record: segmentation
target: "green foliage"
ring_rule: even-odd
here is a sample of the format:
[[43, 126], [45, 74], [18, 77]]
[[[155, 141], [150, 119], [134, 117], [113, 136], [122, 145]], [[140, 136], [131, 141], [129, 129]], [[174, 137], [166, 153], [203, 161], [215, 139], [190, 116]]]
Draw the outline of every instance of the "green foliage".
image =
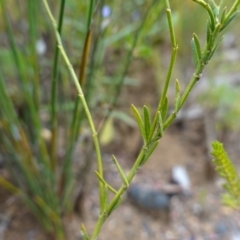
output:
[[223, 199], [224, 204], [235, 208], [239, 208], [240, 206], [240, 177], [236, 170], [235, 166], [233, 164], [229, 158], [222, 144], [217, 141], [215, 141], [211, 144], [213, 149], [211, 153], [214, 157], [213, 162], [214, 162], [216, 166], [216, 170], [221, 177], [225, 179], [226, 183], [222, 185], [226, 190], [228, 193], [223, 195], [222, 199]]
[[[108, 1], [69, 1], [61, 0], [59, 4], [48, 0], [37, 1], [25, 0], [25, 9], [21, 9], [19, 16], [26, 14], [28, 18], [29, 30], [25, 44], [27, 49], [19, 48], [19, 40], [12, 23], [9, 12], [13, 11], [12, 4], [8, 10], [7, 0], [0, 0], [3, 14], [4, 26], [7, 33], [9, 45], [9, 52], [0, 55], [7, 57], [11, 52], [13, 64], [15, 68], [14, 81], [19, 88], [18, 92], [22, 99], [21, 107], [17, 106], [8, 91], [8, 76], [4, 68], [0, 76], [0, 126], [4, 148], [9, 159], [8, 165], [14, 179], [13, 183], [0, 177], [0, 184], [11, 192], [20, 196], [46, 230], [54, 235], [56, 239], [61, 240], [66, 238], [62, 221], [63, 216], [72, 212], [74, 203], [73, 194], [77, 181], [73, 172], [73, 154], [83, 122], [87, 121], [92, 135], [93, 148], [89, 149], [96, 154], [97, 169], [96, 174], [99, 185], [99, 204], [100, 212], [92, 235], [88, 234], [83, 225], [81, 229], [85, 239], [96, 239], [106, 219], [119, 205], [123, 199], [123, 195], [138, 170], [149, 158], [157, 146], [165, 131], [172, 123], [188, 97], [192, 89], [200, 78], [205, 67], [211, 59], [221, 39], [221, 33], [236, 16], [239, 1], [235, 1], [229, 11], [219, 6], [213, 1], [193, 0], [203, 7], [208, 17], [207, 23], [206, 40], [203, 46], [195, 33], [192, 39], [192, 55], [195, 63], [194, 72], [186, 88], [180, 90], [180, 83], [176, 79], [175, 84], [174, 111], [170, 112], [168, 93], [177, 59], [178, 45], [175, 32], [176, 14], [172, 13], [171, 7], [168, 0], [163, 2], [154, 0], [142, 1], [109, 1], [109, 6], [116, 11], [111, 12], [109, 16], [103, 16], [102, 9]], [[144, 105], [140, 112], [132, 104], [132, 111], [144, 143], [129, 173], [125, 174], [117, 159], [113, 155], [113, 161], [122, 179], [122, 185], [116, 190], [105, 180], [103, 162], [97, 129], [101, 129], [95, 120], [95, 116], [101, 112], [102, 122], [107, 123], [111, 116], [112, 110], [116, 105], [123, 85], [135, 52], [145, 48], [150, 37], [156, 37], [158, 42], [156, 31], [169, 30], [170, 44], [172, 50], [165, 80], [163, 84], [157, 108], [150, 113], [149, 108]], [[41, 29], [49, 30], [50, 28], [56, 39], [51, 41], [51, 33], [48, 44], [56, 47], [45, 59], [45, 66], [40, 60], [35, 47], [35, 43], [42, 33]], [[66, 103], [72, 106], [66, 115], [66, 123], [64, 127], [66, 139], [64, 143], [65, 153], [61, 162], [57, 154], [59, 131], [62, 126], [60, 116]], [[46, 89], [42, 86], [41, 69], [49, 68], [49, 62], [48, 58], [52, 59], [51, 79], [47, 79], [50, 84], [50, 100], [41, 98]], [[50, 120], [46, 122], [41, 120], [41, 109], [49, 109]], [[102, 66], [105, 59], [111, 68], [116, 68], [114, 72], [108, 73]], [[47, 17], [41, 26], [39, 19], [43, 10]], [[50, 139], [46, 140], [42, 134], [46, 127], [50, 134]], [[109, 52], [117, 49], [119, 53], [108, 58]], [[101, 104], [107, 103], [107, 111], [102, 111]], [[132, 9], [136, 10], [139, 17], [132, 17]], [[75, 89], [74, 94], [70, 94], [73, 85]], [[71, 10], [81, 8], [81, 12]], [[80, 173], [81, 177], [85, 174], [84, 170]], [[160, 21], [161, 28], [155, 21]], [[143, 44], [138, 48], [139, 41]], [[112, 80], [106, 82], [107, 77]], [[97, 108], [97, 112], [92, 111]]]
[[[61, 1], [57, 4], [45, 1], [44, 6], [38, 1], [24, 1], [20, 9], [5, 0], [1, 0], [1, 8], [3, 21], [9, 44], [8, 48], [0, 54], [1, 60], [0, 93], [1, 91], [0, 116], [1, 146], [4, 150], [13, 179], [13, 184], [4, 179], [0, 178], [0, 184], [14, 194], [18, 194], [34, 214], [45, 229], [55, 235], [57, 239], [65, 239], [62, 218], [65, 214], [71, 214], [74, 203], [73, 193], [76, 181], [73, 171], [73, 154], [84, 119], [88, 119], [93, 136], [93, 140], [97, 156], [98, 166], [97, 176], [99, 180], [101, 212], [106, 210], [108, 190], [117, 193], [103, 178], [103, 173], [101, 155], [95, 124], [92, 115], [99, 114], [99, 105], [107, 103], [107, 111], [102, 111], [103, 122], [108, 123], [116, 113], [109, 115], [116, 104], [140, 35], [150, 11], [155, 3], [155, 1], [133, 3], [121, 4], [119, 9], [116, 2], [110, 4], [115, 14], [104, 18], [101, 13], [105, 0], [96, 4], [94, 0], [89, 2]], [[117, 69], [109, 75], [102, 66], [107, 51], [120, 48], [121, 55], [111, 61]], [[46, 35], [45, 44], [56, 47], [52, 53], [50, 48], [44, 56], [39, 56], [35, 46], [36, 42]], [[64, 152], [63, 161], [58, 158], [58, 141], [60, 128], [65, 130]], [[29, 30], [23, 37], [23, 33], [15, 28], [15, 21], [21, 21], [26, 14]], [[122, 16], [131, 15], [132, 8], [136, 7], [141, 18], [135, 19], [133, 24], [129, 24], [129, 18], [122, 18]], [[67, 81], [68, 68], [80, 97], [71, 93], [72, 83]], [[115, 157], [114, 159], [118, 170], [126, 186], [129, 185], [123, 172]], [[52, 23], [47, 22], [45, 18], [39, 21], [45, 7], [51, 19]], [[42, 78], [42, 69], [44, 74], [48, 72], [52, 64], [52, 79]], [[52, 40], [52, 35], [49, 31], [53, 22], [57, 45]], [[42, 121], [42, 112], [46, 112], [50, 119], [49, 121]], [[119, 118], [129, 122], [134, 122], [128, 117], [118, 114]], [[73, 69], [67, 56], [66, 51], [77, 68]], [[127, 45], [122, 47], [121, 40], [128, 38]], [[65, 110], [67, 113], [63, 124], [61, 118]], [[56, 22], [52, 12], [59, 12]], [[67, 71], [62, 67], [64, 60], [67, 65]], [[81, 179], [86, 175], [85, 171], [79, 174]], [[96, 112], [90, 112], [89, 108], [96, 108]], [[49, 133], [50, 137], [45, 138], [45, 131]], [[43, 87], [47, 83], [49, 92]], [[80, 160], [87, 166], [84, 158]], [[120, 200], [110, 209], [112, 211]], [[75, 74], [79, 69], [79, 78]], [[63, 47], [62, 42], [66, 43], [67, 47]], [[24, 48], [18, 47], [24, 44]], [[51, 95], [49, 99], [46, 93]]]

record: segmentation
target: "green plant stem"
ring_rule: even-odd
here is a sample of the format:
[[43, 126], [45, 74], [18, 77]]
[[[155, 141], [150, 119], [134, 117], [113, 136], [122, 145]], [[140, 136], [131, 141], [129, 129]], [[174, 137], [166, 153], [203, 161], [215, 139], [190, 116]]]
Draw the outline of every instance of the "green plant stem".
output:
[[35, 107], [38, 114], [39, 106], [39, 77], [38, 79], [39, 74], [37, 62], [37, 57], [35, 43], [36, 45], [37, 35], [37, 12], [38, 2], [28, 0], [28, 13], [29, 29], [30, 49], [30, 66], [34, 67], [33, 68], [33, 96]]
[[[48, 15], [52, 23], [58, 44], [58, 47], [67, 66], [71, 76], [72, 77], [79, 96], [83, 105], [90, 127], [93, 137], [94, 144], [97, 158], [98, 170], [98, 172], [102, 177], [103, 175], [102, 159], [101, 155], [99, 143], [94, 123], [83, 93], [82, 89], [78, 81], [78, 79], [70, 62], [63, 47], [61, 38], [57, 29], [57, 26], [48, 4], [46, 0], [43, 0], [44, 5]], [[104, 186], [99, 180], [99, 192], [100, 204], [101, 212], [103, 212], [104, 202], [104, 195], [105, 193]]]
[[[82, 109], [80, 105], [80, 100], [78, 97], [75, 101], [74, 106], [73, 117], [72, 115], [71, 125], [70, 138], [68, 144], [68, 148], [65, 163], [64, 171], [69, 169], [69, 165], [71, 161], [72, 152], [74, 148], [74, 146], [78, 136], [80, 127], [85, 115], [84, 112], [82, 114]], [[87, 19], [86, 34], [84, 44], [84, 49], [82, 55], [79, 74], [79, 79], [78, 79], [82, 89], [84, 89], [84, 82], [86, 66], [91, 42], [91, 22], [93, 14], [93, 11], [94, 1], [92, 0], [89, 2], [88, 21]], [[86, 102], [88, 103], [88, 92], [84, 91], [85, 95]]]
[[169, 29], [171, 41], [172, 49], [171, 57], [170, 62], [168, 69], [166, 80], [162, 91], [160, 100], [158, 106], [153, 122], [151, 129], [150, 135], [150, 139], [151, 139], [153, 135], [155, 130], [156, 130], [156, 126], [158, 121], [158, 111], [161, 111], [163, 105], [166, 97], [172, 75], [173, 70], [176, 62], [178, 47], [176, 40], [173, 24], [171, 11], [169, 1], [167, 0], [165, 0], [166, 10], [168, 22]]
[[[110, 203], [105, 211], [101, 214], [100, 215], [97, 222], [95, 226], [95, 228], [91, 237], [90, 240], [96, 240], [99, 233], [103, 224], [118, 202], [122, 195], [125, 191], [126, 190], [126, 186], [127, 185], [123, 184], [122, 185]], [[144, 158], [146, 149], [147, 148], [143, 147], [136, 160], [130, 172], [127, 177], [128, 182], [132, 182], [131, 181], [135, 175], [141, 163]]]
[[[81, 87], [84, 91], [85, 95], [86, 102], [88, 102], [87, 94], [85, 90], [84, 90], [85, 76], [87, 74], [85, 74], [87, 67], [89, 52], [91, 43], [92, 33], [91, 29], [90, 27], [87, 31], [84, 43], [84, 47], [83, 49], [82, 56], [79, 69], [79, 76], [78, 80]], [[73, 146], [77, 139], [78, 133], [79, 135], [79, 130], [82, 122], [85, 116], [84, 111], [82, 114], [82, 109], [79, 103], [79, 99], [78, 97], [75, 101], [74, 114], [73, 112], [72, 127], [73, 131], [72, 132], [73, 136], [71, 136], [70, 141], [70, 149], [72, 145]]]
[[[71, 163], [73, 150], [79, 134], [79, 130], [82, 122], [85, 116], [84, 111], [84, 110], [80, 104], [80, 98], [77, 97], [74, 104], [74, 108], [72, 117], [71, 121], [70, 134], [69, 140], [68, 138], [67, 152], [62, 171], [62, 179], [63, 183], [62, 188], [60, 191], [61, 193], [64, 192], [63, 202], [64, 204], [68, 202], [67, 199], [68, 199], [69, 191], [70, 186], [73, 179], [71, 175], [71, 167], [70, 169]], [[79, 71], [79, 76], [78, 80], [81, 87], [85, 94], [85, 99], [87, 103], [88, 101], [88, 95], [85, 90], [84, 88], [85, 72], [86, 71], [89, 52], [91, 41], [91, 34], [92, 36], [91, 27], [91, 21], [93, 13], [93, 1], [90, 1], [89, 4], [88, 18], [86, 30], [86, 34], [84, 44]]]
[[225, 22], [227, 22], [227, 20], [231, 17], [234, 12], [236, 12], [237, 9], [240, 3], [240, 0], [236, 0], [231, 8], [225, 18]]
[[[211, 58], [214, 51], [215, 51], [214, 47], [215, 48], [214, 44], [215, 44], [217, 39], [220, 32], [221, 26], [218, 22], [214, 26], [214, 30], [206, 46], [202, 55], [202, 58], [199, 65], [198, 66], [189, 83], [180, 99], [180, 103], [178, 109], [171, 114], [164, 123], [163, 127], [164, 131], [172, 122], [176, 117], [177, 113], [181, 108], [185, 102], [188, 97], [194, 86], [201, 77], [203, 71], [205, 67], [208, 63]], [[239, 0], [234, 2], [234, 4], [230, 11], [232, 13], [228, 16], [230, 17], [234, 12], [237, 8], [240, 3], [240, 1]], [[193, 1], [201, 4], [202, 6], [202, 1], [194, 0]], [[227, 17], [226, 17], [224, 22], [228, 21], [227, 20]]]
[[[92, 35], [91, 26], [93, 16], [93, 12], [94, 0], [90, 0], [89, 4], [89, 8], [87, 21], [86, 34], [84, 43], [84, 47], [83, 49], [81, 62], [80, 66], [79, 77], [79, 81], [82, 88], [83, 89], [85, 75], [85, 71], [87, 66], [87, 62], [89, 53], [89, 49], [90, 49]], [[77, 110], [80, 111], [80, 109]], [[86, 99], [87, 101], [87, 96]]]
[[[51, 131], [52, 135], [51, 139], [51, 143], [50, 152], [52, 169], [55, 170], [56, 166], [56, 154], [57, 134], [57, 112], [56, 108], [57, 102], [57, 79], [58, 75], [59, 55], [59, 49], [56, 42], [54, 55], [53, 68], [53, 72], [51, 86]], [[60, 36], [61, 36], [62, 29], [62, 25], [64, 16], [65, 0], [61, 0], [61, 4], [60, 8], [58, 25], [57, 30]]]
[[177, 115], [177, 113], [181, 108], [185, 102], [194, 86], [199, 79], [201, 78], [201, 74], [203, 70], [203, 67], [200, 67], [193, 75], [193, 76], [180, 99], [180, 101], [179, 108], [171, 114], [170, 115], [166, 120], [163, 125], [163, 130], [166, 130], [171, 124], [176, 117]]
[[88, 17], [87, 22], [87, 32], [89, 30], [91, 25], [93, 13], [94, 0], [90, 0], [89, 7]]

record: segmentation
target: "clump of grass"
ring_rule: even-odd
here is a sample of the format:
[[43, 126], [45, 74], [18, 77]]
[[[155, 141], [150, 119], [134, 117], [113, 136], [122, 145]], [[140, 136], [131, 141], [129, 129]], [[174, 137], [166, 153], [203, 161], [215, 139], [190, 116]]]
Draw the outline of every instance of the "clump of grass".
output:
[[[98, 26], [100, 33], [94, 33], [93, 19], [97, 17], [102, 21], [103, 16], [99, 13], [105, 2], [100, 3], [101, 8], [92, 1], [88, 4], [80, 4], [87, 11], [85, 28], [83, 36], [82, 53], [78, 55], [77, 69], [78, 73], [72, 68], [62, 44], [61, 37], [66, 5], [64, 0], [59, 5], [58, 23], [54, 20], [47, 2], [44, 3], [54, 23], [55, 33], [57, 40], [52, 59], [52, 75], [51, 84], [49, 84], [51, 96], [48, 105], [44, 105], [48, 97], [41, 98], [44, 89], [42, 83], [41, 72], [42, 63], [35, 46], [36, 42], [41, 36], [41, 27], [49, 27], [45, 21], [42, 26], [39, 21], [40, 15], [43, 5], [39, 2], [27, 1], [24, 7], [17, 9], [5, 1], [1, 0], [1, 6], [9, 43], [8, 55], [14, 65], [12, 77], [15, 83], [8, 83], [7, 79], [9, 75], [5, 70], [0, 77], [1, 107], [1, 132], [3, 136], [1, 140], [1, 145], [7, 160], [6, 162], [12, 174], [13, 182], [0, 178], [0, 184], [7, 189], [21, 198], [35, 215], [46, 231], [51, 233], [55, 239], [65, 239], [64, 228], [62, 221], [63, 216], [73, 212], [76, 180], [73, 169], [73, 153], [76, 146], [81, 125], [86, 117], [91, 122], [90, 126], [94, 139], [94, 145], [96, 150], [98, 162], [98, 174], [103, 175], [101, 155], [95, 126], [88, 105], [92, 106], [92, 100], [94, 81], [94, 74], [97, 70], [96, 63], [99, 57], [99, 50], [105, 40], [105, 33], [101, 31], [101, 25]], [[59, 101], [60, 95], [63, 91], [61, 79], [66, 75], [61, 66], [63, 61], [67, 62], [78, 92], [73, 102], [74, 107], [67, 111], [72, 111], [65, 128], [67, 138], [65, 142], [65, 155], [62, 161], [58, 156], [58, 147], [59, 130], [62, 126], [59, 113], [63, 107], [64, 100], [68, 105], [69, 101], [65, 96]], [[109, 104], [109, 109], [103, 117], [106, 121], [111, 112], [112, 106], [116, 104], [140, 33], [144, 22], [137, 21], [133, 30], [139, 32], [133, 38], [125, 59], [119, 68], [118, 75], [115, 79], [115, 87], [113, 96]], [[20, 48], [19, 34], [15, 31], [10, 13], [17, 11], [17, 16], [21, 18], [24, 13], [28, 15], [29, 33], [24, 40], [25, 48]], [[43, 109], [49, 109], [50, 122], [40, 121]], [[80, 181], [84, 178], [86, 166], [81, 169]], [[47, 140], [44, 135], [46, 129], [50, 135]], [[19, 86], [13, 91], [8, 90], [15, 85]], [[114, 40], [116, 42], [127, 34], [126, 33]], [[104, 197], [100, 190], [101, 205]], [[51, 65], [50, 61], [45, 58], [46, 64]], [[103, 188], [101, 181], [98, 187]], [[148, 18], [148, 10], [144, 17]], [[51, 40], [46, 44], [53, 44]], [[82, 89], [84, 90], [86, 97], [84, 97]], [[88, 161], [82, 164], [87, 165]]]
[[[0, 184], [7, 189], [21, 198], [31, 210], [47, 231], [53, 234], [54, 239], [65, 239], [65, 235], [62, 220], [63, 216], [70, 213], [73, 209], [73, 194], [76, 181], [73, 171], [73, 152], [76, 144], [83, 120], [87, 119], [92, 136], [93, 147], [96, 155], [97, 167], [96, 175], [99, 182], [99, 199], [100, 213], [93, 232], [90, 236], [82, 225], [82, 233], [85, 239], [96, 239], [106, 219], [121, 203], [123, 194], [129, 185], [138, 170], [149, 158], [163, 136], [165, 131], [172, 123], [188, 97], [192, 89], [199, 80], [205, 67], [211, 59], [221, 40], [221, 33], [236, 16], [239, 1], [235, 1], [229, 11], [213, 1], [193, 0], [205, 9], [208, 18], [205, 44], [203, 46], [195, 32], [191, 41], [192, 53], [194, 65], [194, 72], [186, 88], [181, 90], [179, 80], [175, 80], [175, 94], [173, 111], [169, 112], [168, 92], [177, 57], [178, 49], [172, 13], [169, 1], [164, 0], [165, 15], [169, 32], [172, 51], [166, 77], [161, 92], [157, 109], [155, 110], [153, 116], [145, 105], [140, 113], [133, 104], [132, 111], [143, 140], [143, 145], [129, 173], [126, 175], [114, 155], [113, 160], [122, 179], [122, 184], [119, 189], [114, 189], [104, 178], [104, 170], [100, 145], [98, 137], [97, 126], [93, 116], [92, 103], [96, 72], [102, 55], [101, 47], [114, 40], [104, 38], [106, 33], [102, 24], [104, 16], [100, 15], [100, 10], [104, 7], [105, 1], [99, 1], [99, 5], [92, 0], [87, 3], [82, 3], [87, 10], [83, 34], [84, 38], [82, 42], [82, 53], [77, 63], [78, 72], [76, 72], [68, 57], [67, 50], [63, 43], [62, 29], [64, 25], [65, 7], [65, 1], [61, 0], [57, 22], [54, 16], [53, 11], [47, 0], [42, 0], [43, 5], [38, 2], [27, 0], [27, 9], [29, 29], [27, 53], [27, 58], [18, 46], [17, 38], [14, 34], [8, 14], [5, 1], [0, 0], [11, 51], [16, 68], [17, 80], [23, 100], [23, 105], [18, 110], [9, 94], [5, 77], [0, 76], [0, 92], [1, 114], [0, 125], [6, 154], [9, 158], [8, 165], [14, 179], [13, 183], [0, 177]], [[42, 5], [56, 39], [55, 51], [53, 59], [50, 106], [50, 144], [47, 144], [42, 134], [43, 124], [40, 120], [41, 100], [40, 96], [41, 90], [38, 56], [36, 52], [35, 43], [38, 38], [39, 29], [38, 20]], [[58, 107], [61, 90], [61, 78], [67, 74], [62, 71], [63, 64], [65, 64], [76, 90], [74, 101], [74, 107], [70, 115], [70, 124], [66, 126], [67, 139], [66, 144], [66, 151], [63, 162], [59, 161], [57, 154], [57, 141], [59, 133], [60, 123], [58, 116], [59, 111]], [[135, 36], [131, 39], [131, 43], [126, 52], [126, 57], [119, 69], [118, 75], [114, 80], [115, 87], [110, 100], [108, 110], [104, 115], [103, 122], [107, 120], [116, 104], [141, 33], [152, 9], [158, 2], [154, 0], [146, 3], [144, 12], [140, 21], [133, 25]], [[115, 195], [109, 200], [109, 190]], [[122, 35], [130, 32], [126, 28]], [[117, 38], [122, 38], [118, 34]]]

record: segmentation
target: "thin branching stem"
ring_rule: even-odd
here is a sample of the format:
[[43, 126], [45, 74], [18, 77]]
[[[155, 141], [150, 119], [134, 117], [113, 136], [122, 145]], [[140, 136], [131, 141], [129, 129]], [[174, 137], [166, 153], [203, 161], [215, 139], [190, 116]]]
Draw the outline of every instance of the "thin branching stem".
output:
[[[63, 46], [62, 43], [61, 37], [57, 29], [57, 25], [55, 20], [48, 5], [47, 0], [43, 0], [44, 5], [48, 15], [52, 23], [58, 44], [58, 47], [67, 66], [71, 76], [73, 80], [79, 96], [83, 105], [90, 127], [93, 137], [94, 144], [97, 158], [98, 170], [98, 172], [102, 177], [103, 175], [102, 158], [98, 139], [97, 134], [93, 120], [87, 104], [81, 87], [78, 80], [77, 76], [67, 56]], [[99, 192], [100, 204], [101, 212], [103, 211], [104, 201], [104, 188], [103, 184], [99, 181]]]
[[[38, 166], [38, 157], [35, 162], [35, 152], [31, 150], [31, 145], [18, 119], [13, 105], [0, 75], [0, 100], [4, 117], [8, 120], [8, 124], [3, 126], [7, 136], [4, 140], [13, 157], [14, 163], [18, 164], [19, 171], [25, 178], [27, 185], [26, 195], [22, 192], [20, 184], [19, 188], [4, 180], [0, 176], [0, 184], [14, 193], [20, 196], [39, 219], [47, 230], [52, 232], [58, 240], [65, 238], [62, 217], [62, 213], [68, 212], [66, 206], [70, 204], [69, 197], [74, 185], [69, 180], [75, 178], [71, 173], [71, 159], [79, 128], [79, 107], [81, 103], [90, 126], [93, 140], [91, 144], [95, 147], [98, 168], [96, 172], [99, 182], [100, 214], [91, 237], [89, 237], [84, 226], [82, 229], [87, 240], [96, 240], [103, 225], [107, 218], [121, 202], [123, 193], [125, 192], [139, 168], [146, 162], [158, 144], [160, 138], [176, 117], [178, 112], [186, 101], [191, 91], [201, 77], [202, 73], [215, 51], [220, 41], [219, 36], [221, 31], [235, 16], [240, 0], [236, 0], [228, 13], [224, 13], [220, 24], [218, 20], [218, 15], [209, 1], [199, 0], [192, 0], [204, 7], [208, 14], [207, 39], [204, 49], [202, 51], [200, 42], [196, 44], [197, 39], [196, 34], [194, 40], [198, 50], [197, 61], [193, 75], [181, 96], [178, 79], [175, 86], [176, 92], [174, 110], [165, 120], [168, 113], [168, 104], [167, 95], [176, 61], [178, 48], [175, 35], [169, 0], [165, 0], [167, 18], [172, 50], [167, 74], [152, 126], [148, 109], [144, 105], [144, 122], [135, 107], [134, 113], [144, 139], [144, 143], [136, 160], [129, 173], [125, 174], [115, 157], [113, 159], [123, 182], [119, 189], [115, 190], [103, 177], [102, 157], [97, 133], [88, 104], [88, 94], [84, 95], [83, 89], [80, 80], [84, 78], [90, 44], [92, 23], [94, 16], [93, 10], [98, 1], [88, 0], [88, 14], [86, 23], [87, 29], [86, 43], [83, 54], [81, 78], [78, 78], [69, 60], [62, 43], [61, 34], [65, 0], [61, 0], [59, 23], [56, 22], [50, 9], [47, 0], [42, 0], [53, 27], [57, 42], [55, 50], [52, 85], [51, 114], [52, 133], [51, 162], [48, 156], [45, 144], [41, 137], [41, 123], [38, 117], [38, 106], [35, 107], [26, 83], [30, 83], [28, 74], [21, 63], [20, 53], [17, 47], [4, 6], [4, 0], [0, 0], [3, 10], [10, 42], [15, 63], [19, 63], [18, 72], [32, 120], [36, 137], [35, 144], [40, 150], [39, 163], [45, 163]], [[55, 169], [56, 141], [57, 137], [55, 133], [57, 114], [56, 106], [58, 61], [60, 53], [67, 66], [77, 90], [78, 95], [73, 115], [73, 120], [70, 129], [70, 142], [67, 151], [67, 160], [63, 165], [63, 175], [66, 179], [64, 187], [64, 196], [56, 194], [55, 187]], [[133, 40], [133, 44], [123, 66], [123, 72], [119, 79], [117, 92], [113, 98], [113, 107], [116, 104], [114, 97], [119, 97], [122, 84], [127, 73], [140, 32], [151, 8], [157, 0], [152, 0], [147, 11]], [[32, 49], [32, 55], [36, 54], [34, 47], [37, 23], [31, 22], [30, 30]], [[29, 4], [29, 21], [34, 21], [34, 15]], [[108, 203], [108, 193], [109, 189], [115, 195]], [[13, 130], [15, 126], [19, 139], [14, 138]], [[92, 59], [97, 48], [97, 42], [92, 52]]]
[[155, 130], [156, 130], [156, 126], [158, 121], [158, 111], [160, 111], [164, 103], [167, 93], [171, 79], [173, 71], [176, 61], [178, 48], [175, 35], [172, 17], [169, 1], [167, 0], [165, 0], [166, 10], [170, 35], [171, 40], [172, 50], [170, 62], [168, 69], [166, 80], [162, 91], [161, 96], [159, 103], [154, 119], [151, 129], [150, 135], [150, 139], [153, 135]]
[[[125, 191], [126, 190], [126, 186], [127, 185], [123, 184], [122, 185], [118, 191], [117, 192], [117, 193], [109, 204], [106, 210], [101, 214], [100, 215], [97, 222], [95, 226], [95, 228], [91, 237], [90, 240], [96, 240], [98, 235], [100, 231], [102, 226], [106, 219], [109, 215], [114, 209], [120, 199], [122, 195]], [[127, 181], [130, 182], [131, 182], [137, 171], [140, 165], [143, 160], [145, 153], [146, 149], [143, 147], [136, 160], [132, 168], [127, 176]]]
[[[199, 79], [200, 79], [202, 70], [198, 70], [193, 76], [180, 99], [179, 109], [178, 107], [177, 111], [179, 111], [185, 102], [194, 86]], [[166, 120], [164, 123], [163, 128], [163, 130], [166, 130], [171, 124], [176, 117], [177, 116], [177, 112], [175, 110]]]
[[[89, 3], [88, 19], [86, 29], [86, 33], [82, 55], [79, 70], [79, 77], [78, 79], [82, 89], [84, 91], [85, 97], [86, 102], [88, 102], [88, 91], [84, 90], [85, 74], [87, 66], [88, 57], [90, 50], [92, 32], [91, 29], [91, 24], [93, 13], [93, 1], [91, 0]], [[74, 109], [72, 117], [71, 124], [70, 138], [68, 143], [68, 147], [67, 154], [65, 162], [66, 169], [63, 169], [68, 171], [69, 165], [71, 161], [72, 152], [79, 133], [79, 130], [82, 122], [85, 116], [84, 111], [82, 114], [82, 109], [80, 105], [80, 98], [76, 98], [74, 105]], [[87, 85], [89, 84], [88, 82]]]

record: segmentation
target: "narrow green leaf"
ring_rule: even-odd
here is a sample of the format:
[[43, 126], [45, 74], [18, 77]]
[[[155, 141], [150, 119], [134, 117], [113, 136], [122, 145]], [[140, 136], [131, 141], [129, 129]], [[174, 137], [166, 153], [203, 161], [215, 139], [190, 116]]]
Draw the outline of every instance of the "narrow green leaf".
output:
[[118, 209], [118, 207], [121, 203], [123, 199], [121, 195], [118, 200], [116, 202], [111, 208], [111, 209], [108, 210], [108, 215], [110, 215], [117, 207]]
[[159, 133], [160, 139], [163, 135], [163, 124], [162, 115], [160, 111], [158, 111], [158, 117], [159, 129]]
[[81, 234], [83, 238], [83, 240], [89, 240], [90, 238], [84, 225], [83, 223], [80, 228], [81, 230]]
[[178, 80], [179, 79], [176, 79], [175, 84], [175, 92], [179, 94], [180, 94], [180, 84]]
[[227, 20], [226, 18], [223, 24], [223, 25], [220, 30], [221, 31], [227, 27], [229, 25], [239, 12], [238, 10], [237, 12], [233, 13]]
[[200, 42], [198, 36], [194, 33], [193, 32], [193, 37], [195, 44], [198, 57], [198, 61], [200, 62], [202, 57], [201, 47]]
[[6, 86], [2, 77], [0, 73], [0, 100], [1, 98], [0, 104], [1, 110], [3, 113], [5, 117], [7, 117], [8, 122], [17, 125], [18, 123], [18, 118], [15, 110], [14, 107], [13, 103], [10, 97], [7, 92], [7, 86]]
[[196, 69], [199, 63], [199, 60], [197, 48], [193, 37], [191, 40], [191, 46], [193, 61], [195, 69]]
[[168, 111], [168, 97], [166, 96], [161, 109], [161, 114], [162, 120], [163, 122], [166, 118]]
[[220, 32], [221, 24], [219, 23], [217, 24], [216, 24], [214, 32], [213, 32], [209, 43], [208, 50], [208, 51], [212, 51], [212, 50], [214, 46], [214, 44], [216, 41]]
[[117, 160], [115, 156], [113, 155], [112, 154], [112, 159], [117, 168], [118, 171], [124, 183], [127, 188], [129, 187], [129, 183], [125, 174], [123, 170]]
[[217, 4], [213, 1], [215, 0], [211, 0], [209, 1], [209, 5], [211, 8], [212, 12], [213, 12], [215, 17], [218, 17], [219, 15], [219, 13], [220, 7], [216, 5]]
[[38, 196], [33, 196], [34, 200], [38, 206], [42, 209], [49, 218], [50, 220], [51, 218], [52, 223], [58, 223], [60, 220], [61, 222], [59, 214], [52, 209], [42, 198]]
[[144, 165], [149, 158], [152, 154], [153, 152], [156, 148], [158, 146], [159, 140], [155, 141], [155, 142], [151, 144], [151, 146], [147, 149], [145, 154], [143, 160], [140, 165]]
[[151, 131], [150, 116], [149, 111], [147, 107], [145, 105], [143, 109], [144, 117], [144, 127], [146, 139], [147, 143], [149, 141], [150, 131]]
[[106, 182], [96, 170], [95, 173], [99, 180], [100, 181], [107, 187], [109, 187], [107, 188], [115, 194], [118, 192]]
[[114, 123], [113, 118], [111, 115], [105, 122], [100, 134], [99, 139], [99, 140], [103, 147], [104, 146], [105, 146], [112, 142], [113, 138], [114, 140], [115, 134]]
[[175, 100], [174, 109], [176, 113], [178, 112], [180, 103], [180, 85], [178, 79], [176, 79], [175, 84]]
[[220, 24], [223, 24], [225, 20], [227, 9], [227, 7], [225, 7], [222, 12], [221, 18], [220, 22], [222, 23]]
[[0, 185], [4, 188], [12, 193], [17, 195], [22, 194], [22, 193], [21, 189], [20, 189], [16, 187], [11, 183], [2, 177], [0, 175]]
[[222, 41], [223, 37], [219, 40], [218, 41], [213, 48], [213, 49], [208, 59], [210, 60], [215, 52], [221, 41]]
[[207, 21], [206, 34], [207, 38], [206, 36], [207, 40], [207, 43], [208, 45], [211, 39], [212, 32], [209, 20]]
[[146, 142], [145, 132], [143, 122], [141, 117], [136, 107], [132, 104], [131, 107], [133, 114], [137, 123], [142, 137], [145, 142]]

